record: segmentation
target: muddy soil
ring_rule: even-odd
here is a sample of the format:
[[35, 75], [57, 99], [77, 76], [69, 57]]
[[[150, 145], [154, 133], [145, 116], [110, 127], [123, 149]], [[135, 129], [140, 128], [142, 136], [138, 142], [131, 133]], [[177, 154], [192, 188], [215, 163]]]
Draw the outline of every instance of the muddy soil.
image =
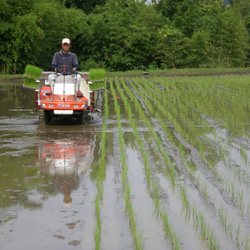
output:
[[136, 78], [111, 79], [105, 84], [108, 92], [101, 90], [97, 96], [96, 104], [104, 112], [93, 114], [94, 119], [81, 126], [70, 120], [55, 121], [50, 125], [45, 125], [39, 118], [40, 113], [33, 111], [35, 104], [34, 91], [16, 83], [0, 84], [0, 239], [0, 250], [53, 249], [183, 249], [249, 249], [250, 231], [250, 192], [249, 103], [249, 84], [226, 84], [217, 78], [205, 79], [201, 81], [172, 79], [162, 77]]

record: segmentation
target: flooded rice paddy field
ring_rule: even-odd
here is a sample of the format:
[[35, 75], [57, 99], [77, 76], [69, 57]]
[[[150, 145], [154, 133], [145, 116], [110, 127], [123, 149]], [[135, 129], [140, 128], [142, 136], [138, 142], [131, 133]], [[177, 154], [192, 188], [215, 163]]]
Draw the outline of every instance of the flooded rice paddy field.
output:
[[21, 84], [0, 83], [0, 249], [6, 250], [21, 249], [153, 249], [249, 249], [250, 243], [250, 107], [250, 75], [232, 76], [121, 78], [107, 78], [106, 88], [109, 92], [103, 90], [98, 92], [96, 103], [104, 112], [93, 114], [94, 120], [80, 126], [71, 121], [56, 121], [51, 125], [46, 125], [37, 118], [41, 115], [33, 111], [35, 104], [34, 90], [23, 88]]

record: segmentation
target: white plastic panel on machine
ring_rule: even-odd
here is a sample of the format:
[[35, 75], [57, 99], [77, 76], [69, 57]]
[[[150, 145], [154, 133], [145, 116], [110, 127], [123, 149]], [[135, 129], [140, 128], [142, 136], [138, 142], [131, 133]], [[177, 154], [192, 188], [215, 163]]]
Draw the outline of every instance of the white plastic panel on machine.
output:
[[54, 94], [59, 94], [74, 95], [75, 93], [75, 87], [74, 83], [68, 83], [64, 84], [60, 83], [56, 83], [54, 86]]

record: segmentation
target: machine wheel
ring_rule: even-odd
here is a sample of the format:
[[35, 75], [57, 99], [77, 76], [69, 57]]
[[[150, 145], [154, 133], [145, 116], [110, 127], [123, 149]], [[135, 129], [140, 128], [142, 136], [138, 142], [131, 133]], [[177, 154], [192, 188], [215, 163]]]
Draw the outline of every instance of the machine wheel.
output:
[[85, 112], [83, 111], [77, 118], [78, 123], [80, 124], [84, 124], [85, 122]]
[[46, 125], [50, 124], [52, 117], [51, 116], [51, 112], [49, 111], [44, 110], [44, 120]]

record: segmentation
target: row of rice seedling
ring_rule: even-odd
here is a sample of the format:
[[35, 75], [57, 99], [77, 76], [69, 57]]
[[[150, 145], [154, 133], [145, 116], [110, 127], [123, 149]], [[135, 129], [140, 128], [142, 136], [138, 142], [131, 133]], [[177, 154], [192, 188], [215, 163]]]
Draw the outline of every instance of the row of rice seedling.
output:
[[[132, 116], [132, 108], [128, 100], [128, 95], [130, 100], [134, 97], [128, 90], [124, 81], [121, 78], [120, 81], [116, 83], [116, 87], [122, 100], [125, 105], [125, 109], [128, 113], [130, 124], [133, 129], [136, 141], [138, 144], [142, 155], [147, 183], [148, 189], [150, 195], [154, 201], [157, 213], [162, 219], [166, 233], [170, 237], [172, 247], [176, 249], [180, 249], [181, 245], [180, 241], [176, 235], [169, 221], [167, 212], [161, 204], [160, 206], [159, 193], [159, 185], [152, 179], [147, 152], [144, 147], [143, 142], [139, 135], [137, 126]], [[150, 131], [154, 134], [154, 138], [159, 142], [151, 124], [150, 125], [149, 120], [147, 124], [149, 127]], [[142, 112], [138, 112], [144, 121], [147, 121], [146, 115]], [[140, 109], [140, 104], [133, 102], [138, 109]], [[165, 152], [164, 158], [168, 161], [168, 157]], [[119, 83], [122, 85], [120, 88]]]
[[[222, 172], [218, 177], [225, 180], [225, 181], [224, 182], [225, 186], [228, 187], [234, 187], [232, 188], [225, 188], [225, 189], [230, 191], [228, 192], [231, 192], [233, 200], [235, 200], [236, 197], [238, 201], [241, 201], [236, 203], [242, 203], [242, 196], [240, 191], [235, 191], [234, 188], [235, 185], [234, 184], [235, 179], [230, 181], [226, 181], [224, 177], [223, 175], [222, 177]], [[233, 168], [227, 168], [227, 172], [232, 176], [236, 176], [235, 175], [234, 173], [229, 173], [229, 170]], [[230, 145], [231, 143], [228, 139], [227, 140], [223, 145]], [[219, 142], [224, 140], [223, 135], [221, 135], [219, 140], [220, 140]], [[218, 175], [218, 170], [214, 168], [212, 169], [215, 170], [215, 174]], [[245, 186], [247, 185], [248, 187], [248, 183], [242, 183], [242, 181], [240, 184]], [[223, 157], [226, 166], [228, 165], [226, 161], [225, 162], [225, 157]], [[238, 171], [238, 177], [240, 172], [241, 171]], [[235, 193], [240, 194], [236, 196]], [[225, 152], [225, 150], [221, 151], [224, 152]], [[241, 197], [239, 200], [238, 197]], [[217, 133], [217, 137], [219, 136]], [[227, 101], [229, 101], [228, 99]], [[245, 188], [247, 188], [246, 186]], [[240, 206], [241, 208], [241, 205]]]
[[144, 92], [145, 92], [145, 91], [144, 90]]
[[[222, 112], [230, 104], [230, 98], [237, 90], [229, 90], [230, 86], [224, 87], [220, 82], [220, 88], [218, 92], [215, 85], [210, 89], [206, 84], [195, 83], [189, 79], [184, 82], [174, 80], [167, 82], [163, 79], [144, 80], [137, 78], [132, 80], [115, 79], [112, 92], [118, 91], [122, 99], [122, 103], [116, 101], [118, 107], [124, 106], [142, 156], [148, 192], [154, 201], [155, 207], [159, 217], [165, 220], [171, 227], [172, 231], [176, 229], [172, 219], [168, 217], [167, 211], [161, 200], [159, 192], [161, 185], [155, 180], [149, 160], [150, 156], [145, 148], [145, 142], [143, 138], [143, 132], [139, 132], [137, 122], [139, 118], [150, 132], [155, 143], [159, 149], [158, 154], [165, 160], [166, 178], [172, 185], [174, 192], [178, 190], [180, 199], [186, 208], [187, 214], [191, 214], [198, 231], [211, 248], [218, 249], [228, 235], [231, 239], [231, 243], [235, 246], [239, 244], [247, 248], [249, 240], [247, 232], [248, 227], [244, 218], [250, 211], [249, 201], [246, 194], [248, 189], [248, 167], [236, 167], [237, 162], [227, 154], [236, 142], [232, 142], [231, 137], [225, 136], [225, 131], [229, 131], [232, 136], [236, 134], [243, 137], [242, 130], [239, 134], [231, 122], [219, 118], [218, 112]], [[245, 144], [236, 144], [244, 158], [245, 166], [248, 161], [248, 151]], [[236, 124], [245, 113], [233, 116]], [[235, 96], [231, 101], [232, 105], [238, 100]], [[214, 213], [215, 218], [210, 218], [209, 213]], [[213, 107], [223, 103], [218, 109]], [[228, 89], [229, 93], [221, 97]], [[247, 137], [247, 129], [243, 135]], [[187, 220], [188, 225], [193, 223]], [[179, 235], [177, 230], [174, 235]], [[237, 213], [236, 208], [241, 213]]]
[[202, 149], [202, 148], [201, 147], [201, 149]]
[[[192, 103], [193, 107], [200, 110], [202, 113], [208, 117], [212, 116], [219, 121], [227, 122], [232, 132], [236, 132], [236, 123], [248, 122], [245, 114], [246, 110], [249, 110], [249, 105], [247, 100], [248, 96], [248, 91], [245, 89], [248, 84], [246, 79], [241, 80], [237, 80], [236, 78], [229, 79], [227, 78], [221, 77], [215, 80], [211, 78], [203, 78], [199, 81], [192, 78], [189, 84], [193, 91], [185, 91], [185, 95], [182, 97], [188, 96], [188, 103]], [[218, 91], [219, 87], [217, 86], [223, 86], [227, 85], [226, 92], [224, 87], [223, 91]], [[238, 129], [237, 133], [241, 133], [240, 129]], [[228, 112], [224, 112], [226, 107], [227, 111]], [[237, 86], [237, 90], [235, 90], [235, 86]], [[184, 91], [180, 92], [183, 94]], [[211, 81], [216, 81], [215, 83]], [[231, 94], [226, 94], [229, 92]], [[231, 91], [231, 87], [233, 90]]]
[[[227, 138], [227, 141], [225, 141], [226, 144], [230, 144], [230, 142]], [[223, 137], [223, 133], [220, 137], [220, 139], [223, 139], [224, 141]], [[216, 133], [217, 138], [218, 136], [218, 134], [220, 133]], [[208, 139], [208, 137], [204, 137], [207, 139]], [[210, 124], [210, 125], [214, 126], [211, 124]], [[215, 129], [216, 130], [216, 126]], [[217, 132], [218, 131], [216, 131], [216, 132]]]
[[[213, 230], [208, 226], [209, 225], [204, 223], [204, 219], [202, 220], [197, 219], [201, 217], [201, 213], [198, 217], [196, 216], [197, 222], [203, 222], [202, 226], [202, 230], [207, 233], [206, 234], [207, 236], [209, 231], [210, 232], [209, 235], [210, 244], [214, 245], [213, 246], [213, 248], [216, 248], [216, 242], [215, 242], [213, 234], [211, 230]], [[186, 188], [184, 184], [182, 184], [180, 189], [181, 191], [181, 196], [186, 207], [186, 208], [190, 209], [191, 206], [190, 206], [189, 202], [186, 197], [186, 192], [183, 191], [187, 189]], [[192, 208], [192, 210], [196, 212], [197, 215], [198, 212], [196, 211], [198, 211], [195, 205], [193, 205]], [[146, 106], [150, 109], [148, 105]], [[157, 113], [155, 110], [154, 113]], [[145, 98], [145, 102], [146, 104], [146, 100]], [[159, 119], [158, 120], [159, 122]]]
[[[103, 193], [103, 181], [105, 176], [106, 166], [105, 158], [106, 154], [106, 119], [107, 121], [109, 111], [108, 106], [108, 101], [107, 94], [105, 91], [105, 107], [103, 123], [102, 128], [101, 149], [99, 163], [99, 168], [96, 177], [97, 192], [95, 200], [95, 206], [96, 224], [96, 228], [94, 233], [95, 243], [95, 249], [97, 250], [101, 248], [101, 222], [102, 224], [101, 216], [100, 205], [102, 201]], [[104, 82], [104, 87], [106, 84], [106, 82]]]
[[[235, 195], [235, 191], [233, 191], [232, 194], [232, 198], [234, 201], [235, 197], [236, 197], [240, 199], [241, 200], [242, 200], [242, 196], [238, 191], [237, 194], [239, 195]], [[228, 185], [227, 181], [226, 181], [224, 177], [224, 184]], [[231, 183], [230, 186], [234, 187], [233, 183]]]
[[[120, 119], [120, 107], [117, 102], [117, 100], [115, 97], [114, 101], [117, 119], [117, 123], [119, 131], [119, 140], [120, 148], [122, 156], [121, 158], [122, 172], [121, 174], [123, 187], [124, 197], [126, 209], [126, 212], [129, 218], [129, 222], [133, 238], [134, 239], [135, 249], [142, 249], [143, 247], [141, 238], [141, 234], [138, 233], [136, 218], [136, 216], [131, 199], [131, 195], [130, 186], [127, 175], [128, 167], [126, 162], [126, 158], [124, 142], [123, 136], [122, 127]], [[114, 92], [113, 81], [110, 81], [110, 84], [111, 92]]]
[[183, 197], [184, 197], [184, 196], [183, 195]]

